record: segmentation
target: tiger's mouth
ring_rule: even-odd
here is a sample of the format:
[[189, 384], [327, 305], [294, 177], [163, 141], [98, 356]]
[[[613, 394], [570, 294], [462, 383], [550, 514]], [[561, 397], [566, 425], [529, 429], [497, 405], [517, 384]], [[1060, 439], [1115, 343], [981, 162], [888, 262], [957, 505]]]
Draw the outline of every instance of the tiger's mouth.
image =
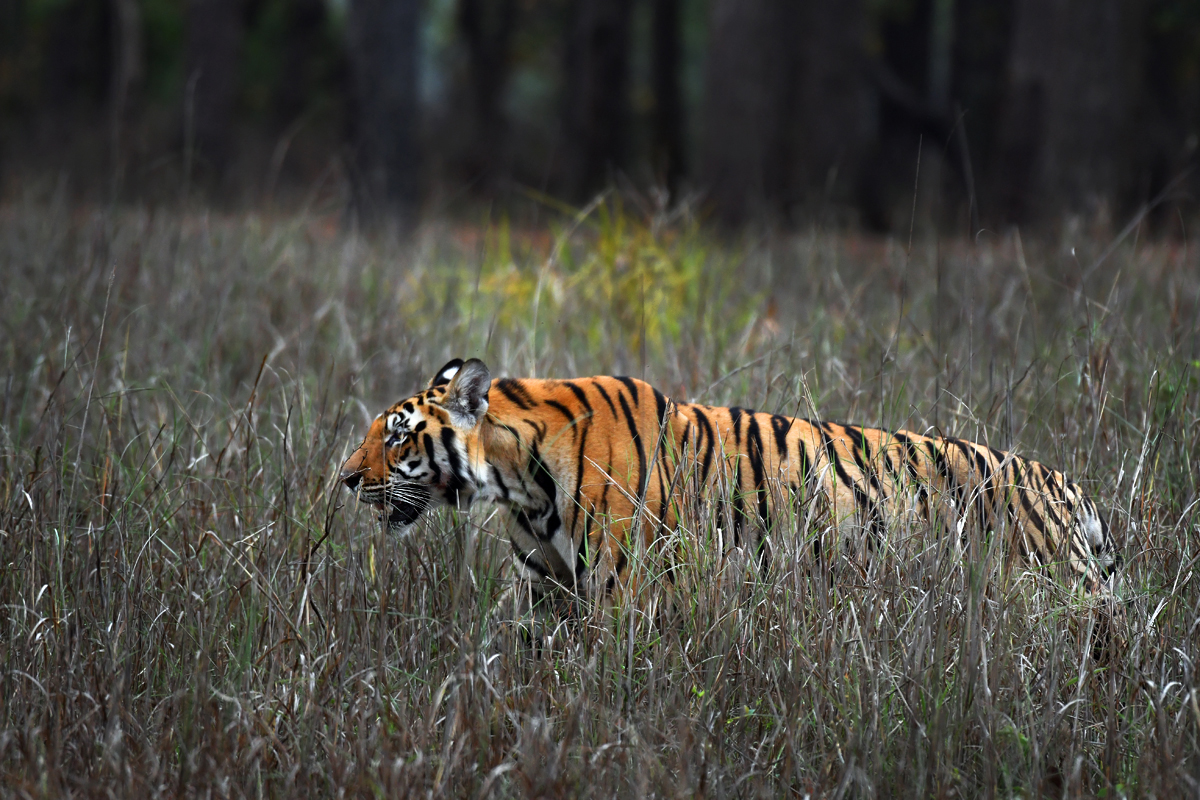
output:
[[379, 512], [378, 519], [387, 523], [389, 530], [402, 530], [415, 523], [431, 505], [432, 494], [422, 486], [409, 484], [398, 488], [390, 488], [383, 499], [375, 505]]
[[404, 504], [381, 504], [377, 507], [381, 511], [376, 518], [380, 521], [386, 521], [390, 529], [407, 527], [415, 522], [424, 513], [425, 505]]

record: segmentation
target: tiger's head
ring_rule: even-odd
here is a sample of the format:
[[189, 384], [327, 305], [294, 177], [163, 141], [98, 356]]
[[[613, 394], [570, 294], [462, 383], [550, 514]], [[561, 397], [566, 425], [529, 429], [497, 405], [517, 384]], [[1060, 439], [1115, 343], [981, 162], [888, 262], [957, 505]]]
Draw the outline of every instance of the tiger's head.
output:
[[488, 392], [491, 382], [490, 371], [482, 361], [454, 359], [441, 368], [424, 391], [395, 403], [373, 421], [362, 443], [341, 468], [340, 480], [360, 501], [375, 506], [391, 532], [405, 533], [428, 508], [467, 501], [477, 488], [477, 479], [471, 465], [478, 450], [478, 428], [488, 409]]

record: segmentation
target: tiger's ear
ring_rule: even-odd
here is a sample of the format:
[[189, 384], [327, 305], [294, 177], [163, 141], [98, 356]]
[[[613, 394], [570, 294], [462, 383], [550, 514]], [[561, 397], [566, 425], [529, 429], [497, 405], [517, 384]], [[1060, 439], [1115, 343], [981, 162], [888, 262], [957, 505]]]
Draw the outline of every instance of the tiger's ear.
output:
[[429, 384], [427, 388], [432, 388], [447, 384], [452, 380], [464, 363], [462, 359], [455, 358], [444, 365], [436, 374]]
[[449, 383], [441, 405], [449, 412], [453, 426], [467, 430], [474, 428], [488, 411], [488, 393], [491, 382], [490, 369], [479, 359], [470, 359], [458, 368]]

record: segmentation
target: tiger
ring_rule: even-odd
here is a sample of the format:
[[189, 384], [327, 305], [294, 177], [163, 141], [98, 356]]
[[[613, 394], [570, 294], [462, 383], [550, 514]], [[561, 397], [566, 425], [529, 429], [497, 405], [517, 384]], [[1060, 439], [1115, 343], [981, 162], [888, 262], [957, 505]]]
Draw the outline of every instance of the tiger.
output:
[[395, 403], [372, 421], [363, 441], [344, 463], [338, 478], [360, 501], [375, 507], [389, 531], [406, 535], [429, 508], [488, 501], [509, 511], [509, 541], [520, 578], [528, 580], [535, 593], [611, 594], [630, 585], [635, 545], [650, 548], [678, 525], [685, 496], [724, 489], [721, 515], [734, 545], [768, 561], [783, 502], [802, 504], [817, 499], [837, 526], [860, 526], [866, 537], [886, 536], [888, 517], [908, 509], [963, 536], [967, 524], [1007, 533], [1006, 556], [1032, 567], [1051, 567], [1089, 595], [1112, 598], [1121, 558], [1107, 522], [1080, 486], [1040, 462], [958, 438], [802, 419], [750, 410], [673, 401], [645, 382], [628, 376], [563, 379], [493, 378], [484, 361], [453, 359], [439, 370], [424, 391]]

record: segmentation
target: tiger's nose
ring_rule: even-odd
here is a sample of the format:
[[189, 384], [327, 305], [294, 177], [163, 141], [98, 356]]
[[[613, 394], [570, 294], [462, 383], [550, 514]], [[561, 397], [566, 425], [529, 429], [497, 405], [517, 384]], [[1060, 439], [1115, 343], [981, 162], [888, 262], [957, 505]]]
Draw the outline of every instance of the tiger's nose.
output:
[[352, 493], [356, 490], [361, 480], [361, 471], [343, 470], [340, 474], [339, 479]]

